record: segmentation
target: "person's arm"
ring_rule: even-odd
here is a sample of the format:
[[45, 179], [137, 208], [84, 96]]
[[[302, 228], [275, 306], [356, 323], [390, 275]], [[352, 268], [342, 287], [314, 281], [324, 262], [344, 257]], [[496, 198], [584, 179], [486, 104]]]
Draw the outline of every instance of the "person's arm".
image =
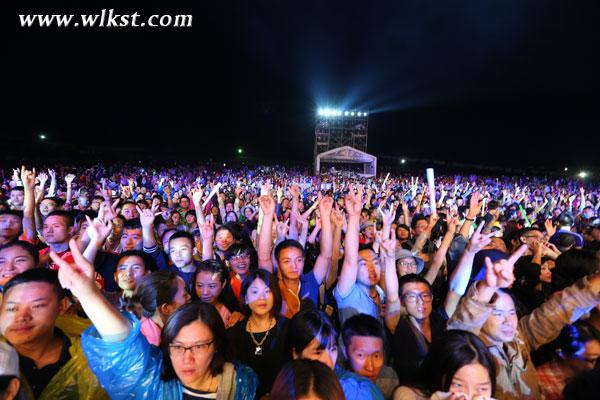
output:
[[456, 267], [449, 278], [449, 290], [444, 302], [444, 307], [447, 315], [451, 317], [454, 313], [461, 297], [465, 294], [470, 278], [475, 254], [481, 250], [491, 242], [491, 238], [496, 233], [486, 234], [480, 233], [486, 222], [481, 222], [473, 234]]
[[34, 241], [36, 237], [36, 233], [34, 217], [35, 201], [35, 196], [34, 192], [36, 176], [34, 168], [32, 171], [26, 170], [23, 165], [21, 168], [21, 179], [24, 189], [24, 197], [23, 218], [22, 222], [23, 230], [28, 240]]
[[383, 224], [382, 229], [382, 237], [385, 238], [389, 237], [392, 224], [394, 221], [396, 213], [396, 207], [392, 204], [387, 211], [383, 211], [380, 207], [380, 212], [382, 215]]
[[115, 308], [110, 303], [102, 294], [95, 282], [94, 275], [94, 267], [89, 261], [85, 259], [77, 247], [78, 246], [72, 238], [69, 244], [75, 264], [71, 264], [59, 257], [55, 252], [51, 251], [50, 256], [55, 264], [59, 266], [58, 276], [62, 287], [69, 290], [79, 301], [88, 317], [95, 326], [98, 332], [104, 340], [109, 341], [117, 342], [126, 338], [132, 328], [128, 320]]
[[493, 306], [490, 302], [497, 289], [510, 287], [514, 280], [514, 264], [527, 250], [527, 245], [522, 245], [517, 251], [510, 256], [508, 260], [499, 260], [493, 264], [489, 257], [485, 258], [486, 269], [485, 279], [474, 284], [460, 302], [456, 310], [448, 322], [448, 329], [457, 329], [469, 331], [477, 335], [493, 310]]
[[68, 209], [67, 210], [72, 208], [72, 183], [75, 177], [75, 175], [73, 174], [69, 174], [65, 176], [65, 180], [67, 187], [66, 199], [65, 204], [65, 209]]
[[49, 197], [54, 197], [56, 194], [56, 185], [57, 183], [56, 174], [55, 170], [49, 168], [48, 173], [51, 178], [48, 194]]
[[203, 223], [198, 223], [202, 239], [202, 260], [211, 260], [214, 256], [213, 246], [214, 236], [214, 224], [212, 215]]
[[142, 226], [142, 231], [143, 247], [147, 249], [151, 249], [157, 246], [157, 243], [154, 230], [154, 224], [155, 216], [160, 213], [156, 212], [160, 206], [156, 205], [150, 209], [147, 208], [143, 210], [138, 206], [136, 204], [136, 208], [140, 216], [140, 222]]
[[400, 310], [401, 310], [399, 294], [399, 285], [395, 261], [395, 250], [396, 236], [394, 230], [391, 233], [391, 238], [382, 242], [381, 247], [384, 265], [384, 285], [386, 304], [385, 316], [384, 317], [387, 328], [393, 333], [395, 330], [400, 319]]
[[92, 221], [86, 214], [86, 218], [88, 222], [88, 227], [86, 230], [86, 235], [89, 239], [89, 243], [85, 247], [83, 254], [84, 258], [93, 264], [99, 250], [103, 245], [107, 237], [111, 234], [113, 226], [111, 220], [105, 220], [101, 217], [96, 218]]
[[554, 295], [547, 301], [527, 315], [523, 317], [519, 320], [519, 329], [523, 338], [533, 351], [542, 345], [548, 343], [556, 338], [559, 334], [564, 325], [575, 322], [583, 315], [587, 313], [594, 307], [600, 303], [600, 273], [596, 273], [583, 279]]
[[337, 283], [336, 288], [340, 296], [344, 297], [348, 295], [356, 281], [358, 269], [359, 228], [360, 213], [362, 209], [363, 191], [362, 185], [358, 185], [357, 194], [352, 190], [345, 196], [345, 207], [348, 214], [348, 228], [345, 239], [345, 252], [342, 270]]
[[585, 188], [581, 187], [580, 190], [580, 194], [581, 198], [579, 208], [579, 212], [582, 213], [583, 213], [584, 210], [586, 205]]
[[290, 226], [288, 236], [291, 239], [299, 240], [299, 236], [297, 228], [297, 223], [300, 216], [298, 210], [299, 187], [294, 183], [290, 188], [290, 192], [292, 196], [292, 205], [290, 217]]
[[404, 217], [404, 224], [410, 227], [412, 222], [411, 217], [408, 206], [404, 201], [404, 199], [402, 199], [402, 203], [401, 204], [402, 210]]
[[456, 226], [458, 221], [454, 218], [449, 219], [447, 224], [448, 228], [446, 233], [443, 238], [439, 249], [438, 249], [434, 255], [431, 263], [427, 272], [424, 277], [430, 284], [433, 284], [444, 261], [448, 250], [456, 232]]
[[316, 238], [321, 229], [320, 219], [317, 219], [315, 225], [315, 226], [311, 232], [311, 233], [307, 239], [307, 242], [313, 245], [315, 244], [316, 240]]
[[262, 222], [259, 233], [258, 244], [258, 257], [259, 267], [263, 268], [272, 273], [273, 271], [273, 264], [271, 259], [272, 243], [272, 229], [275, 212], [275, 200], [268, 194], [259, 197], [260, 208], [263, 214]]
[[203, 191], [201, 188], [197, 189], [192, 190], [192, 200], [197, 221], [199, 226], [205, 223], [205, 218], [204, 213], [202, 207], [202, 203]]
[[336, 208], [332, 212], [332, 224], [333, 228], [332, 239], [332, 254], [331, 265], [328, 272], [326, 282], [326, 287], [328, 290], [333, 286], [336, 281], [338, 272], [339, 264], [341, 257], [341, 241], [343, 221], [343, 215], [336, 203]]
[[480, 211], [482, 206], [480, 202], [480, 194], [477, 192], [473, 192], [470, 199], [468, 211], [464, 222], [459, 231], [459, 234], [468, 240], [469, 236], [470, 229], [472, 225]]
[[320, 284], [325, 280], [331, 263], [332, 253], [332, 236], [331, 215], [333, 204], [333, 198], [329, 196], [327, 196], [320, 198], [319, 205], [319, 211], [321, 222], [320, 253], [315, 262], [313, 270], [316, 281]]

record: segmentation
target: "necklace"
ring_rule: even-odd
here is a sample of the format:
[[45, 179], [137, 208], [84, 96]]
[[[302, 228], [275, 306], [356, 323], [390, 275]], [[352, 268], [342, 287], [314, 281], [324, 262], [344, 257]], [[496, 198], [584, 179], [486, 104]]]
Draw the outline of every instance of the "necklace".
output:
[[257, 341], [254, 336], [252, 332], [250, 324], [251, 324], [251, 320], [249, 317], [248, 321], [248, 325], [247, 325], [250, 336], [256, 347], [255, 348], [255, 355], [262, 355], [262, 346], [268, 336], [268, 335], [274, 324], [269, 323], [269, 328], [260, 342]]

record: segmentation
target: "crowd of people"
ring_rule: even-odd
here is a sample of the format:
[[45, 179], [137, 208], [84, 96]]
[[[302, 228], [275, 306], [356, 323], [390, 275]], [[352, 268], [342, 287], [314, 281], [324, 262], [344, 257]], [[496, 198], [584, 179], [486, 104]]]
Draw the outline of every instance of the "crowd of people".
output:
[[273, 167], [219, 169], [185, 165], [150, 168], [129, 164], [125, 165], [32, 169], [24, 166], [2, 175], [0, 198], [0, 399], [393, 399], [397, 400], [572, 399], [597, 398], [600, 387], [600, 186], [591, 181], [535, 177], [438, 176], [430, 188], [419, 175], [366, 177], [338, 172], [316, 176], [304, 171]]

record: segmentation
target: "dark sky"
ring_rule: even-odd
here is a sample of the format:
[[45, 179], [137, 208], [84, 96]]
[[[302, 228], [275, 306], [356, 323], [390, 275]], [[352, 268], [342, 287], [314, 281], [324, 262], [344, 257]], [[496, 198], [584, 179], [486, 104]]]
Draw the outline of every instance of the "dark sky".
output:
[[2, 44], [4, 116], [0, 136], [29, 140], [35, 146], [37, 134], [43, 130], [54, 143], [94, 144], [124, 149], [137, 148], [155, 154], [168, 151], [187, 157], [229, 157], [239, 145], [252, 157], [286, 158], [311, 162], [316, 108], [324, 105], [369, 109], [369, 151], [380, 156], [398, 156], [501, 165], [537, 165], [587, 167], [600, 164], [597, 155], [600, 142], [599, 90], [600, 86], [600, 4], [596, 1], [383, 1], [239, 1], [166, 2], [149, 1], [125, 6], [113, 5], [117, 13], [164, 14], [193, 14], [193, 28], [32, 29], [18, 27], [18, 13], [97, 13], [112, 6], [102, 2], [53, 2], [52, 6], [36, 6], [21, 2], [3, 16], [3, 27], [9, 27]]

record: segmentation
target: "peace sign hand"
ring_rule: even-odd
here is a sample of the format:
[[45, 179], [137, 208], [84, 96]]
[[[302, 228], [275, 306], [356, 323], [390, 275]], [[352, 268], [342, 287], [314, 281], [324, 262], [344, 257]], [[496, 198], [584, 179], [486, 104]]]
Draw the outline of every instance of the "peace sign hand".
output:
[[527, 251], [528, 246], [524, 244], [506, 260], [502, 259], [493, 263], [489, 257], [485, 258], [486, 267], [485, 284], [491, 288], [507, 288], [514, 282], [514, 263]]

